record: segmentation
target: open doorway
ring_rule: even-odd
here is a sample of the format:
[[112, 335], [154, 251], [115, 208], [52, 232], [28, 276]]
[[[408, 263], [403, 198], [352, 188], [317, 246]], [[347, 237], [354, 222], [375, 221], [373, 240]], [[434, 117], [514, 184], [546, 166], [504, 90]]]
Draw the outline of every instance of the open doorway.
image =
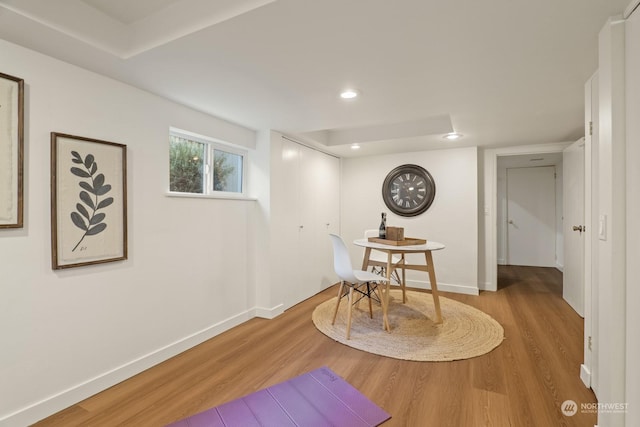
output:
[[544, 267], [553, 267], [563, 271], [562, 188], [562, 153], [537, 153], [535, 154], [499, 156], [497, 160], [497, 264]]
[[[498, 234], [499, 223], [497, 215], [500, 210], [500, 204], [498, 200], [498, 159], [503, 158], [525, 156], [531, 155], [535, 158], [556, 153], [560, 156], [569, 143], [554, 143], [552, 144], [545, 144], [488, 149], [484, 151], [483, 161], [479, 164], [484, 178], [480, 190], [484, 204], [480, 211], [481, 221], [479, 229], [484, 248], [480, 253], [482, 259], [479, 270], [480, 286], [481, 290], [498, 291], [498, 240], [505, 235], [503, 230]], [[500, 221], [501, 226], [504, 227], [504, 222]]]

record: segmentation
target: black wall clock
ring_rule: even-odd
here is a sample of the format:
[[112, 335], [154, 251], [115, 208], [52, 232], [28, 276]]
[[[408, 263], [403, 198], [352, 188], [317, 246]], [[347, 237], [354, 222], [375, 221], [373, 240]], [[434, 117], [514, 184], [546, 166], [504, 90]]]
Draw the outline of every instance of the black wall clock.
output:
[[393, 212], [399, 215], [407, 217], [420, 215], [430, 207], [435, 197], [435, 183], [430, 173], [420, 166], [412, 164], [407, 164], [396, 167], [386, 177], [382, 186], [382, 197], [387, 207]]

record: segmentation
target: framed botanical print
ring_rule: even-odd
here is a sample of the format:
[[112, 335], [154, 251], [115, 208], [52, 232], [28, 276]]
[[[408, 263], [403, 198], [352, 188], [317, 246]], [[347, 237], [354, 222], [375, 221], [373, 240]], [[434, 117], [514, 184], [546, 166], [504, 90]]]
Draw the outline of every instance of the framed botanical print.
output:
[[54, 132], [51, 136], [51, 217], [52, 239], [52, 269], [61, 269], [123, 260], [127, 259], [127, 202], [126, 179], [126, 145]]
[[23, 191], [24, 143], [23, 139], [24, 131], [24, 83], [23, 79], [0, 73], [0, 228], [23, 228]]

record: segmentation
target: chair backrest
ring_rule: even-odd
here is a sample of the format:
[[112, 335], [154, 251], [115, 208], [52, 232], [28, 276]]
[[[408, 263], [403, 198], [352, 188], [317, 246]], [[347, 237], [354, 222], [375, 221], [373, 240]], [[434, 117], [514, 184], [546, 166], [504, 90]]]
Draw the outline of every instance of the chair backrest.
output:
[[355, 283], [358, 281], [354, 275], [350, 257], [346, 246], [340, 236], [333, 234], [329, 234], [332, 242], [334, 259], [334, 270], [341, 280], [351, 283]]
[[372, 237], [378, 237], [379, 235], [379, 230], [377, 229], [367, 229], [366, 231], [365, 229], [364, 236], [365, 238]]

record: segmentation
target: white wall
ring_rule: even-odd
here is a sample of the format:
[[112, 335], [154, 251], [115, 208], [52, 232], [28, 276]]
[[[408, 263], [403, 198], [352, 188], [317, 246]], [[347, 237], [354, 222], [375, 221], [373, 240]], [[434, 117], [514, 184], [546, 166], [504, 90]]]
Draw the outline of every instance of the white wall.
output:
[[507, 169], [502, 163], [499, 157], [496, 175], [497, 183], [497, 207], [496, 211], [497, 223], [497, 263], [500, 265], [507, 265], [508, 257], [507, 251], [508, 247], [508, 234], [507, 225], [508, 217], [507, 207], [508, 203], [507, 192]]
[[[446, 249], [434, 253], [438, 285], [441, 290], [476, 294], [478, 290], [478, 215], [477, 148], [464, 148], [347, 159], [343, 159], [341, 233], [346, 243], [362, 237], [365, 229], [378, 228], [380, 220], [380, 212], [388, 213], [387, 225], [405, 227], [405, 236], [420, 237], [445, 243]], [[434, 178], [436, 186], [436, 195], [433, 203], [427, 212], [416, 217], [404, 218], [391, 213], [382, 200], [381, 189], [385, 177], [393, 168], [406, 163], [418, 164], [428, 170]], [[428, 287], [428, 279], [417, 271], [408, 276], [410, 286]], [[353, 262], [357, 266], [362, 258], [362, 251], [350, 244]]]
[[[599, 273], [593, 278], [599, 305], [598, 340], [598, 384], [597, 396], [600, 403], [625, 403], [625, 381], [626, 302], [625, 287], [626, 257], [626, 183], [625, 116], [624, 21], [612, 17], [599, 33], [599, 113], [598, 146], [594, 158], [598, 168], [597, 180], [592, 191], [597, 193], [598, 204], [594, 230], [599, 230], [599, 220], [606, 218], [605, 234], [596, 241], [595, 253]], [[599, 414], [599, 425], [613, 427], [625, 425], [625, 414], [604, 411]]]
[[[165, 197], [168, 186], [168, 130], [172, 126], [225, 140], [254, 149], [255, 132], [178, 105], [139, 90], [0, 40], [0, 60], [2, 71], [25, 79], [25, 158], [25, 228], [0, 231], [0, 336], [2, 340], [0, 355], [0, 425], [25, 425], [78, 401], [253, 316], [255, 286], [251, 275], [248, 224], [255, 202]], [[127, 144], [128, 150], [128, 191], [129, 261], [57, 271], [50, 269], [50, 134], [55, 131]]]
[[[488, 209], [485, 205], [485, 185], [486, 175], [484, 158], [485, 156], [483, 149], [479, 149], [477, 155], [477, 169], [478, 173], [477, 180], [477, 190], [478, 200], [477, 213], [478, 235], [478, 259], [477, 263], [478, 267], [478, 274], [477, 281], [479, 289], [485, 289], [487, 282], [486, 248], [487, 232], [487, 225], [485, 219], [488, 213]], [[497, 266], [494, 266], [494, 270], [497, 270]]]
[[270, 177], [277, 169], [272, 168], [272, 147], [271, 143], [273, 131], [260, 131], [257, 137], [256, 151], [252, 153], [252, 162], [253, 168], [249, 177], [249, 184], [250, 196], [257, 198], [255, 208], [251, 214], [249, 229], [250, 242], [249, 247], [254, 252], [251, 258], [255, 260], [255, 264], [249, 270], [255, 277], [255, 282], [259, 282], [261, 286], [256, 286], [256, 315], [271, 319], [281, 313], [280, 306], [281, 302], [274, 298], [274, 289], [279, 282], [273, 277], [271, 266], [276, 253], [272, 250], [272, 245], [270, 224], [273, 216], [271, 210], [272, 198], [270, 184]]
[[640, 425], [640, 341], [640, 336], [636, 328], [640, 323], [640, 311], [637, 306], [640, 299], [640, 262], [640, 199], [640, 169], [638, 165], [640, 157], [640, 10], [636, 10], [625, 23], [626, 70], [625, 74], [626, 82], [625, 94], [626, 98], [626, 143], [627, 153], [626, 157], [627, 187], [626, 197], [627, 217], [627, 264], [626, 287], [626, 400], [629, 404], [626, 422], [628, 426], [636, 426]]

